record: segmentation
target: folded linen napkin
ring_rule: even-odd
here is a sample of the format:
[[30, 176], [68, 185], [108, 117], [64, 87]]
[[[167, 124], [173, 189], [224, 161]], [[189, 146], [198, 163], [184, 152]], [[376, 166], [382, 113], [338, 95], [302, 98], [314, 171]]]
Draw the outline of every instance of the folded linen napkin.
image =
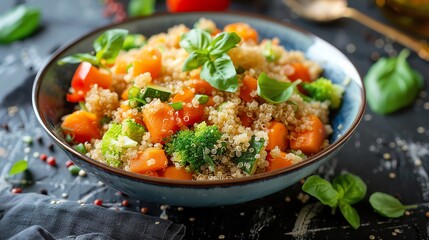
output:
[[164, 239], [178, 240], [184, 238], [185, 228], [183, 225], [175, 224], [170, 221], [138, 213], [126, 211], [116, 211], [93, 205], [82, 205], [76, 202], [63, 200], [59, 200], [55, 197], [34, 193], [16, 194], [12, 194], [3, 190], [0, 194], [0, 239], [45, 239], [49, 240], [54, 239], [79, 239], [83, 240], [90, 239]]

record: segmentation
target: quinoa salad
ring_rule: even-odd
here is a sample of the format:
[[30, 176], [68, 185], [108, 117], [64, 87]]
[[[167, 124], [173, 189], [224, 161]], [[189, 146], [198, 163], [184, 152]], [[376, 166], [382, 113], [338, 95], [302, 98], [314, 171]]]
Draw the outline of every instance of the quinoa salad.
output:
[[167, 32], [149, 36], [133, 34], [123, 29], [114, 29], [104, 32], [94, 41], [92, 53], [80, 53], [60, 59], [57, 64], [79, 64], [73, 77], [67, 98], [68, 102], [76, 103], [75, 111], [63, 117], [61, 127], [67, 140], [79, 152], [108, 165], [132, 172], [149, 176], [183, 180], [213, 180], [238, 178], [280, 169], [296, 164], [321, 151], [329, 145], [328, 136], [333, 132], [329, 120], [329, 113], [340, 107], [344, 88], [321, 76], [323, 70], [317, 63], [305, 58], [303, 52], [285, 49], [277, 38], [269, 39], [260, 39], [257, 31], [247, 24], [239, 22], [220, 27], [209, 19], [200, 19], [192, 28], [182, 25], [172, 26]]

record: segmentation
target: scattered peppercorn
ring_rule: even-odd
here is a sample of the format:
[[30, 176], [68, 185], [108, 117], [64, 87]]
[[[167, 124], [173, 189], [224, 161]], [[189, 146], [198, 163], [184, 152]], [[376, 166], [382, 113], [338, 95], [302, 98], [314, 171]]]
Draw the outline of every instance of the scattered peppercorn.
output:
[[65, 163], [66, 168], [68, 168], [73, 165], [74, 165], [74, 162], [70, 161], [72, 160], [67, 160]]
[[121, 205], [125, 207], [129, 205], [129, 201], [127, 200], [123, 200], [121, 203]]
[[41, 159], [39, 160], [46, 161], [48, 157], [46, 154], [40, 154], [39, 158]]
[[38, 192], [43, 195], [48, 195], [48, 193], [47, 189], [42, 189]]
[[52, 153], [54, 150], [54, 144], [53, 143], [49, 143], [48, 148]]
[[79, 175], [80, 168], [74, 165], [72, 165], [67, 168], [70, 174], [74, 175], [75, 176]]
[[428, 219], [429, 217], [429, 212], [426, 212], [425, 215]]
[[55, 157], [51, 156], [47, 158], [46, 161], [48, 164], [49, 165], [54, 167], [55, 165], [56, 167], [56, 161]]
[[36, 140], [39, 144], [43, 145], [43, 137], [41, 135], [37, 135], [39, 136], [36, 136]]
[[101, 199], [97, 199], [94, 201], [94, 205], [101, 206], [103, 205], [103, 201]]
[[12, 188], [11, 192], [15, 194], [17, 194], [22, 193], [22, 189], [18, 187], [16, 188]]
[[3, 128], [5, 131], [9, 132], [10, 130], [9, 125], [6, 123], [5, 123], [1, 125], [0, 128]]
[[141, 213], [145, 214], [148, 213], [149, 209], [147, 207], [143, 207], [140, 209]]

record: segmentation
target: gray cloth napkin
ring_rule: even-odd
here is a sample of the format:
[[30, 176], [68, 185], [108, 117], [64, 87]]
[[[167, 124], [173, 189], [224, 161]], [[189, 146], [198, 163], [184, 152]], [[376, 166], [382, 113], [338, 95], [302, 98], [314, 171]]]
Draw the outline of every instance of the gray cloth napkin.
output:
[[91, 239], [165, 239], [178, 240], [183, 238], [185, 233], [185, 228], [183, 225], [175, 224], [170, 221], [138, 213], [126, 211], [116, 211], [93, 205], [81, 205], [76, 202], [61, 200], [54, 197], [34, 193], [14, 194], [4, 191], [0, 193], [0, 239], [11, 239], [15, 240], [22, 239], [78, 239], [82, 240]]

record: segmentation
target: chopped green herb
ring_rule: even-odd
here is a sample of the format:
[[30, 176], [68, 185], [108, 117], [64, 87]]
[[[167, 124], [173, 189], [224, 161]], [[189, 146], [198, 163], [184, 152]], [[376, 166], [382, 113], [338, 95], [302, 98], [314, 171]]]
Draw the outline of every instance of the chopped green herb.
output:
[[41, 17], [40, 9], [23, 4], [16, 7], [11, 10], [0, 16], [0, 43], [10, 43], [24, 38], [32, 34], [39, 26]]
[[71, 174], [75, 176], [77, 176], [79, 174], [80, 168], [75, 165], [72, 165], [67, 168], [67, 169], [69, 172]]
[[168, 104], [175, 110], [177, 111], [183, 109], [183, 103], [181, 102], [176, 102]]
[[273, 104], [281, 103], [287, 101], [291, 97], [293, 93], [295, 88], [300, 82], [299, 80], [292, 83], [288, 82], [284, 82], [274, 79], [269, 78], [266, 73], [262, 72], [257, 80], [257, 85], [258, 85], [257, 89], [258, 95], [267, 101]]
[[[146, 40], [144, 36], [140, 34], [128, 34], [125, 39], [123, 44], [122, 48], [127, 51], [134, 48], [139, 48], [145, 45], [146, 44]], [[128, 69], [128, 66], [127, 67]]]
[[73, 148], [77, 151], [82, 154], [86, 154], [87, 152], [87, 150], [83, 143], [78, 143], [80, 144], [75, 145]]
[[204, 94], [197, 94], [196, 93], [195, 98], [198, 100], [199, 104], [206, 104], [209, 100], [209, 96]]
[[154, 12], [155, 8], [155, 0], [131, 0], [129, 3], [128, 8], [128, 12], [129, 16], [133, 17], [140, 16], [145, 16], [150, 15]]

